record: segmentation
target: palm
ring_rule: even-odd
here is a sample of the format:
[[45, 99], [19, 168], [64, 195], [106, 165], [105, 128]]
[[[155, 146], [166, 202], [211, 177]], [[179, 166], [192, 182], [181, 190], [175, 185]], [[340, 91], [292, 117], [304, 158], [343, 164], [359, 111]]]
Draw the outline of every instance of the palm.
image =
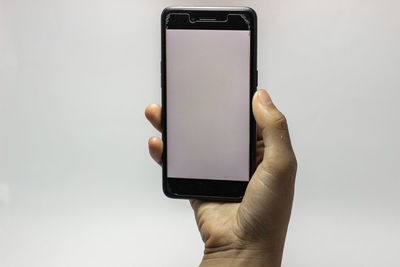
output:
[[[242, 203], [209, 202], [197, 200], [191, 200], [191, 204], [194, 209], [196, 221], [202, 238], [205, 244], [206, 249], [210, 249], [229, 246], [240, 239], [245, 239], [244, 236], [246, 230], [239, 226], [238, 219], [243, 216], [243, 209], [238, 209]], [[256, 152], [257, 166], [262, 161], [264, 150], [264, 145], [261, 134], [258, 131], [257, 138], [257, 148]]]

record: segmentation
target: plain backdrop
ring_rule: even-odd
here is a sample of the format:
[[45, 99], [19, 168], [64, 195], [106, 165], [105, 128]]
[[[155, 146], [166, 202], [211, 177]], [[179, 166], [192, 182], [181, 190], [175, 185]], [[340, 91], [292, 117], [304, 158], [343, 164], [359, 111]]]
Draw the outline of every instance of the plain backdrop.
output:
[[203, 246], [188, 201], [166, 199], [161, 191], [161, 169], [150, 159], [147, 149], [148, 137], [159, 134], [145, 121], [144, 109], [148, 103], [160, 102], [160, 13], [166, 5], [249, 5], [257, 11], [259, 26], [259, 86], [268, 89], [275, 103], [287, 117], [299, 165], [294, 206], [282, 266], [371, 266], [400, 267], [400, 193], [399, 157], [400, 143], [399, 107], [400, 89], [400, 2], [395, 0], [311, 0], [221, 1], [47, 0], [0, 0], [0, 267], [133, 266], [197, 266], [201, 259]]

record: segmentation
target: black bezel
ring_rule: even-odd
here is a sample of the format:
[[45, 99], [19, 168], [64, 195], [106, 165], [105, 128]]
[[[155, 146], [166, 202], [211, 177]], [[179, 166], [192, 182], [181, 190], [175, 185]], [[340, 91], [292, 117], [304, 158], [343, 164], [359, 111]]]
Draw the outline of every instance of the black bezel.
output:
[[[167, 151], [168, 147], [167, 140], [167, 128], [166, 115], [167, 111], [166, 102], [166, 33], [167, 26], [170, 29], [216, 29], [233, 30], [250, 29], [250, 88], [249, 97], [250, 115], [249, 166], [249, 177], [251, 177], [255, 170], [256, 142], [256, 126], [252, 111], [251, 99], [257, 88], [257, 38], [257, 18], [254, 10], [247, 7], [168, 7], [163, 10], [161, 17], [161, 41], [162, 45], [161, 54], [161, 72], [162, 104], [163, 108], [162, 115], [162, 139], [164, 144], [162, 176], [163, 176], [163, 190], [166, 196], [173, 198], [198, 199], [216, 201], [228, 201], [237, 202], [241, 201], [247, 187], [248, 181], [233, 181], [201, 179], [192, 179], [167, 177]], [[181, 16], [185, 14], [189, 14], [191, 18], [202, 18], [205, 20], [197, 23], [189, 23], [188, 19], [182, 20], [171, 21], [171, 14], [175, 14]], [[233, 19], [231, 23], [220, 23], [230, 14], [240, 17], [242, 19]], [[215, 20], [207, 20], [211, 18]]]

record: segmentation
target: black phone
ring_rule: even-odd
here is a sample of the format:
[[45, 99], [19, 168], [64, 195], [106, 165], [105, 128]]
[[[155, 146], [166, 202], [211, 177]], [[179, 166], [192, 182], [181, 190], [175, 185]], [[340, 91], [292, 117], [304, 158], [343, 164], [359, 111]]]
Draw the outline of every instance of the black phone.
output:
[[252, 114], [251, 101], [257, 87], [257, 39], [257, 19], [255, 11], [248, 7], [167, 7], [161, 14], [161, 33], [162, 49], [161, 53], [162, 121], [162, 137], [164, 148], [162, 160], [163, 186], [164, 193], [171, 198], [201, 199], [203, 200], [240, 202], [244, 194], [248, 183], [255, 169], [256, 133], [256, 125]]

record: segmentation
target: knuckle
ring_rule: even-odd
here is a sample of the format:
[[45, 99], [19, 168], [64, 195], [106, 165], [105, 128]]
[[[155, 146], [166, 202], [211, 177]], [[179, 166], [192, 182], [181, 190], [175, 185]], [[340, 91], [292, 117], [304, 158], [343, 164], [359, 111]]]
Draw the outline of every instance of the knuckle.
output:
[[273, 122], [275, 127], [280, 130], [288, 130], [287, 120], [285, 116], [281, 113], [279, 111], [279, 114], [275, 117]]
[[268, 158], [263, 161], [264, 165], [265, 169], [266, 169], [275, 176], [282, 177], [286, 177], [290, 178], [295, 176], [297, 169], [297, 161], [295, 156], [291, 154], [289, 154], [289, 155], [285, 153], [286, 154], [274, 154], [272, 155]]

